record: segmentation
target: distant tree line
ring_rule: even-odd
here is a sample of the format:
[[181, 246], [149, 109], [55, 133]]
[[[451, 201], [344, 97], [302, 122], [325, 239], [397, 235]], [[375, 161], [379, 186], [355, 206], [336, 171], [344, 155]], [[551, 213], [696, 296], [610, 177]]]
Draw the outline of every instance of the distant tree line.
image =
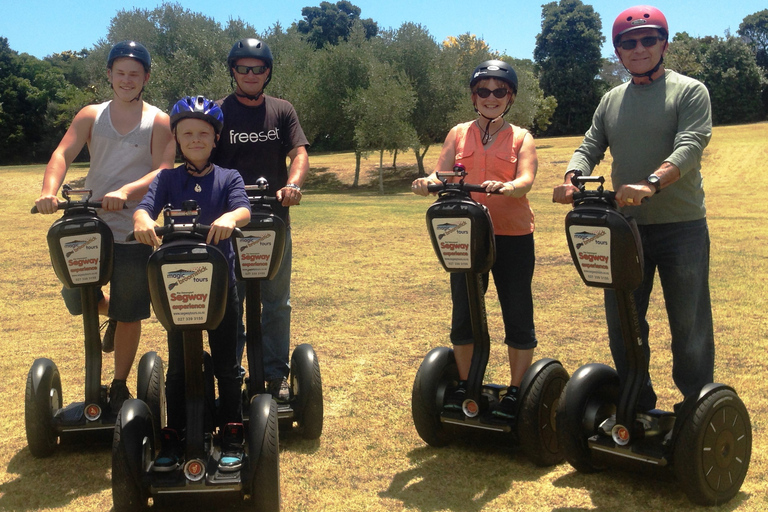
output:
[[[314, 150], [354, 150], [359, 158], [373, 152], [382, 160], [384, 153], [413, 149], [423, 174], [423, 158], [431, 146], [441, 143], [453, 124], [475, 117], [468, 95], [468, 81], [473, 68], [483, 60], [498, 58], [509, 62], [518, 72], [520, 84], [517, 100], [508, 117], [510, 122], [532, 129], [536, 135], [578, 135], [587, 130], [594, 109], [603, 93], [628, 77], [616, 58], [602, 59], [603, 27], [598, 13], [579, 0], [563, 0], [542, 5], [542, 31], [537, 37], [534, 60], [513, 58], [493, 51], [485, 41], [466, 32], [438, 43], [425, 26], [408, 22], [395, 29], [382, 29], [374, 20], [361, 18], [361, 10], [346, 0], [301, 9], [302, 20], [286, 28], [277, 23], [261, 34], [240, 19], [231, 19], [224, 25], [175, 3], [164, 3], [154, 9], [122, 10], [111, 20], [106, 37], [90, 48], [56, 54], [40, 59], [11, 50], [7, 39], [0, 37], [0, 141], [0, 165], [46, 162], [76, 112], [86, 104], [104, 101], [111, 96], [104, 65], [112, 44], [129, 38], [144, 43], [152, 54], [152, 75], [144, 99], [166, 110], [180, 97], [194, 93], [220, 99], [233, 90], [225, 59], [233, 43], [246, 36], [265, 39], [275, 57], [273, 76], [266, 93], [292, 101]], [[685, 33], [675, 33], [666, 60], [667, 67], [699, 79], [708, 86], [712, 99], [714, 123], [742, 123], [765, 119], [768, 108], [768, 9], [746, 17], [735, 36], [694, 38]]]

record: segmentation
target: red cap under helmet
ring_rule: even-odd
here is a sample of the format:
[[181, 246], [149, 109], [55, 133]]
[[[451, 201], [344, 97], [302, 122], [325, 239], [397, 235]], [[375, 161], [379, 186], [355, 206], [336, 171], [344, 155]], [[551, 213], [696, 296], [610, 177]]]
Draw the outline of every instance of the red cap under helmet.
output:
[[630, 31], [643, 28], [653, 28], [663, 30], [665, 37], [669, 34], [667, 21], [663, 13], [658, 9], [654, 7], [645, 5], [640, 5], [629, 8], [622, 12], [614, 21], [612, 33], [612, 40], [615, 48], [621, 35]]

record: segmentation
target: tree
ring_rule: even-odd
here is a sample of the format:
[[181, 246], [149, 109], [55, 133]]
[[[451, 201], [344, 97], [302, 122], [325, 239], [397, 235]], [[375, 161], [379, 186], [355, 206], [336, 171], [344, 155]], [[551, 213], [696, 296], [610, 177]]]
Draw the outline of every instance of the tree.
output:
[[341, 0], [334, 4], [329, 2], [321, 2], [320, 7], [304, 7], [301, 12], [304, 19], [299, 21], [296, 25], [298, 32], [304, 34], [307, 40], [318, 49], [323, 48], [326, 44], [335, 45], [348, 39], [355, 21], [361, 21], [367, 39], [375, 37], [378, 32], [378, 25], [370, 18], [360, 19], [361, 9], [346, 0]]
[[557, 107], [552, 118], [552, 122], [546, 133], [550, 135], [578, 134], [583, 132], [589, 127], [594, 110], [598, 104], [601, 96], [601, 88], [595, 77], [599, 74], [602, 62], [601, 46], [605, 39], [601, 34], [602, 24], [599, 16], [591, 6], [585, 5], [579, 0], [562, 0], [542, 5], [542, 32], [538, 34], [533, 58], [540, 68], [539, 83], [545, 95], [554, 96], [557, 101]]
[[[761, 68], [765, 78], [768, 78], [768, 9], [763, 10], [745, 17], [739, 27], [737, 33], [742, 37], [752, 50], [755, 56], [757, 65]], [[763, 117], [768, 114], [768, 81], [763, 81], [762, 96]]]
[[396, 71], [392, 65], [375, 60], [371, 63], [369, 83], [366, 88], [358, 88], [350, 98], [344, 102], [344, 112], [354, 123], [354, 139], [357, 152], [379, 151], [379, 192], [384, 193], [383, 164], [383, 151], [403, 150], [412, 146], [418, 135], [408, 121], [409, 116], [416, 103], [415, 93], [411, 87], [403, 71]]
[[702, 61], [702, 80], [709, 90], [712, 104], [713, 123], [718, 124], [751, 122], [759, 119], [761, 107], [762, 72], [756, 63], [754, 55], [746, 44], [736, 37], [728, 37], [724, 39], [716, 37], [707, 50]]

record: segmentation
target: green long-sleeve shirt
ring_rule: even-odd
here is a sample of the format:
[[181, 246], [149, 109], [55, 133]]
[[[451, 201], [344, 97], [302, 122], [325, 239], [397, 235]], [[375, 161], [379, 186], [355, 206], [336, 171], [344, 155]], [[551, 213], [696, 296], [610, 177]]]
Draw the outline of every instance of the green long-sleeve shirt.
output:
[[680, 179], [642, 205], [623, 208], [624, 213], [633, 216], [639, 224], [656, 224], [697, 220], [705, 217], [706, 213], [701, 172], [701, 156], [711, 137], [712, 130], [711, 107], [708, 91], [701, 82], [667, 69], [664, 76], [646, 85], [636, 85], [629, 82], [616, 87], [605, 94], [594, 114], [592, 125], [569, 163], [569, 170], [579, 169], [587, 176], [603, 158], [609, 146], [613, 160], [611, 176], [614, 188], [643, 180], [666, 161], [680, 168]]

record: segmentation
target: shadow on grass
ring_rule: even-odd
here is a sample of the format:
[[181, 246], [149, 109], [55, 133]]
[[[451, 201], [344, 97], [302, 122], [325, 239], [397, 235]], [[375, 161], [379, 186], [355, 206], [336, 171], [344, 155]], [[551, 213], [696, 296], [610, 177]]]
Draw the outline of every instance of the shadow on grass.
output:
[[[377, 168], [361, 172], [359, 185], [355, 187], [351, 184], [342, 182], [334, 172], [330, 172], [328, 167], [311, 167], [302, 188], [313, 193], [325, 194], [332, 193], [371, 194], [379, 194], [379, 172]], [[383, 180], [384, 194], [394, 194], [410, 192], [411, 182], [418, 177], [418, 166], [384, 167]]]
[[[608, 470], [591, 474], [580, 473], [575, 470], [554, 480], [553, 485], [559, 488], [569, 488], [585, 490], [589, 493], [592, 506], [589, 510], [617, 510], [619, 506], [623, 510], [659, 510], [663, 508], [669, 510], [699, 510], [703, 508], [690, 502], [671, 471], [660, 470], [636, 471], [607, 469]], [[744, 492], [739, 492], [735, 498], [728, 503], [717, 506], [717, 511], [729, 511], [739, 509], [750, 496]], [[586, 510], [578, 507], [558, 507], [551, 512], [568, 512]]]
[[[509, 438], [491, 443], [486, 440], [461, 439], [444, 448], [421, 447], [408, 453], [412, 468], [395, 475], [387, 489], [379, 493], [380, 497], [398, 500], [405, 507], [425, 511], [449, 510], [471, 512], [482, 510], [490, 503], [515, 486], [537, 480], [547, 473], [550, 469], [537, 467], [522, 457], [518, 458], [518, 450], [509, 446]], [[518, 469], [510, 473], [508, 462], [511, 457], [518, 460]]]
[[98, 494], [106, 489], [111, 489], [111, 481], [107, 472], [111, 467], [111, 434], [102, 438], [89, 441], [81, 439], [63, 440], [51, 457], [41, 459], [33, 457], [27, 446], [19, 452], [10, 460], [7, 469], [8, 476], [16, 475], [16, 478], [0, 484], [0, 510], [26, 511], [64, 507], [80, 497]]

